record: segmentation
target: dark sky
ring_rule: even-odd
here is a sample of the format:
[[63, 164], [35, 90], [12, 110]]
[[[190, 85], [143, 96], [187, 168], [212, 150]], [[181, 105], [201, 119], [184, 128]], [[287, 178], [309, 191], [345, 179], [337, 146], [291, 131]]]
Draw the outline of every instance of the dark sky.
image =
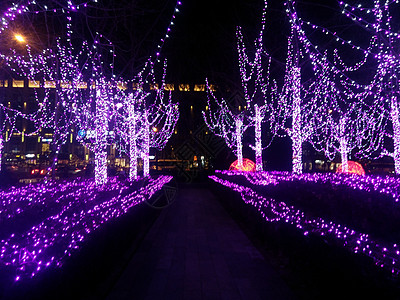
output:
[[[236, 44], [236, 26], [242, 26], [245, 39], [250, 49], [260, 29], [263, 0], [183, 0], [170, 35], [162, 50], [163, 57], [168, 59], [168, 79], [172, 82], [203, 83], [206, 77], [219, 84], [235, 85], [239, 83]], [[121, 74], [128, 79], [140, 69], [148, 56], [155, 54], [157, 45], [164, 36], [177, 0], [98, 0], [97, 4], [93, 3], [86, 9], [73, 15], [74, 36], [77, 40], [89, 37], [97, 32], [102, 33], [113, 42], [117, 53], [116, 62], [117, 74]], [[308, 1], [297, 1], [299, 15], [303, 18], [336, 31], [344, 37], [354, 39], [360, 38], [361, 44], [368, 40], [362, 30], [340, 14], [339, 6], [336, 0]], [[273, 58], [272, 69], [278, 80], [283, 76], [289, 26], [285, 11], [284, 1], [269, 0], [267, 12], [267, 27], [264, 37], [264, 46]], [[20, 30], [24, 29], [34, 38], [46, 36], [44, 30], [50, 30], [55, 37], [60, 35], [60, 23], [64, 20], [61, 13], [52, 14], [48, 12], [46, 20], [43, 14], [37, 16], [29, 14], [18, 19], [12, 25]], [[334, 47], [331, 41], [320, 34], [309, 31], [310, 38], [321, 46]], [[35, 21], [37, 36], [32, 36], [33, 29], [27, 26], [27, 19]], [[356, 59], [358, 54], [349, 51], [349, 58]], [[48, 0], [47, 2], [57, 6], [59, 2]], [[5, 0], [0, 5], [6, 7], [6, 3], [12, 0]], [[77, 0], [73, 3], [85, 2], [83, 0]], [[45, 27], [45, 20], [51, 25]]]
[[[176, 27], [171, 39], [165, 46], [164, 53], [169, 59], [170, 72], [169, 77], [174, 81], [183, 82], [203, 81], [207, 77], [216, 82], [222, 82], [233, 85], [239, 81], [239, 70], [237, 61], [236, 38], [236, 26], [241, 26], [250, 51], [261, 27], [261, 17], [264, 0], [250, 0], [246, 1], [234, 0], [192, 0], [183, 2], [181, 12], [176, 21]], [[285, 12], [284, 1], [268, 1], [267, 18], [267, 26], [264, 36], [264, 45], [268, 52], [273, 58], [272, 70], [276, 73], [276, 77], [282, 77], [286, 58], [287, 40], [289, 33], [289, 24]], [[298, 1], [299, 15], [305, 19], [327, 27], [336, 26], [340, 31], [349, 27], [350, 22], [340, 15], [338, 3], [334, 0], [327, 0], [323, 1]], [[321, 38], [322, 45], [330, 42]], [[319, 40], [318, 35], [314, 35], [314, 40]]]

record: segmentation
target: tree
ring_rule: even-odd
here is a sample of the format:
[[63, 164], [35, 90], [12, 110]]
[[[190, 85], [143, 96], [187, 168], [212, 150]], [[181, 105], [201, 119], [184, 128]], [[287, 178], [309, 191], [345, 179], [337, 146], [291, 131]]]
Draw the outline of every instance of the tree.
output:
[[[392, 27], [396, 24], [393, 20], [391, 9], [396, 5], [397, 1], [391, 2], [387, 1], [375, 0], [374, 7], [353, 6], [343, 2], [339, 2], [343, 14], [359, 25], [372, 35], [368, 46], [364, 47], [354, 44], [352, 40], [347, 40], [326, 28], [302, 20], [296, 16], [299, 26], [309, 26], [314, 30], [318, 29], [327, 35], [331, 34], [336, 42], [350, 47], [361, 54], [362, 60], [352, 66], [347, 66], [335, 51], [335, 74], [346, 88], [353, 89], [353, 94], [358, 100], [356, 116], [343, 119], [354, 123], [358, 119], [359, 126], [357, 134], [361, 137], [358, 141], [359, 154], [365, 157], [374, 158], [388, 155], [394, 157], [395, 170], [396, 174], [400, 174], [400, 123], [398, 110], [399, 102], [399, 79], [400, 69], [398, 48], [400, 35]], [[350, 79], [351, 72], [361, 70], [364, 66], [366, 75], [373, 73], [370, 80], [363, 76], [363, 82]], [[392, 141], [393, 151], [388, 151], [384, 142], [385, 137]], [[312, 45], [308, 39], [304, 38], [304, 42], [312, 49]], [[370, 68], [376, 66], [372, 72]], [[342, 124], [347, 123], [342, 120]]]
[[[172, 101], [172, 96], [171, 91], [167, 92], [165, 89], [166, 70], [167, 66], [166, 61], [164, 61], [163, 73], [161, 87], [156, 89], [151, 93], [148, 96], [147, 100], [143, 104], [141, 116], [141, 123], [142, 133], [140, 136], [140, 141], [141, 153], [143, 161], [143, 176], [145, 177], [149, 176], [150, 165], [149, 164], [150, 148], [155, 148], [159, 150], [163, 149], [174, 131], [174, 129], [179, 118], [179, 104]], [[154, 64], [150, 59], [149, 64], [151, 70], [150, 74], [154, 74]], [[157, 86], [154, 75], [151, 78], [153, 86]]]
[[86, 132], [86, 136], [80, 137], [80, 142], [93, 152], [95, 156], [95, 181], [98, 186], [107, 183], [107, 147], [113, 138], [111, 134], [112, 121], [114, 120], [115, 104], [123, 102], [124, 92], [118, 88], [117, 80], [112, 76], [108, 77], [102, 62], [102, 54], [97, 46], [99, 43], [96, 38], [91, 57], [91, 58], [85, 66], [88, 75], [90, 76], [88, 82], [89, 88], [86, 94], [81, 98], [76, 110], [77, 121], [80, 129]]
[[286, 68], [283, 87], [281, 93], [281, 107], [282, 105], [281, 115], [283, 127], [292, 141], [292, 172], [298, 174], [302, 174], [302, 147], [303, 143], [310, 140], [314, 132], [314, 121], [315, 113], [318, 107], [314, 97], [312, 97], [312, 89], [307, 89], [306, 84], [301, 84], [301, 69], [299, 65], [299, 61], [301, 54], [300, 44], [298, 40], [298, 29], [295, 22], [295, 16], [293, 13], [290, 20], [291, 24], [291, 34], [288, 39], [288, 49], [286, 63]]
[[[262, 126], [265, 116], [268, 116], [268, 123], [272, 138], [268, 144], [270, 144], [278, 129], [275, 117], [275, 108], [274, 103], [277, 97], [277, 89], [276, 84], [272, 85], [269, 84], [269, 73], [270, 59], [264, 48], [263, 41], [263, 36], [265, 29], [267, 2], [265, 1], [262, 13], [261, 28], [259, 34], [254, 42], [254, 54], [252, 55], [245, 45], [241, 27], [238, 27], [236, 32], [237, 40], [238, 62], [241, 79], [241, 84], [246, 104], [243, 111], [237, 109], [230, 106], [224, 99], [217, 100], [206, 79], [207, 87], [208, 104], [209, 110], [203, 112], [203, 117], [210, 130], [215, 134], [223, 138], [228, 146], [234, 152], [238, 159], [238, 167], [243, 169], [242, 139], [245, 132], [249, 127], [254, 126], [255, 130], [254, 139], [254, 145], [250, 145], [255, 152], [256, 168], [257, 171], [262, 171], [263, 167], [262, 158]], [[268, 60], [265, 64], [265, 58]]]
[[140, 125], [143, 116], [142, 115], [141, 108], [148, 94], [143, 91], [143, 89], [138, 89], [134, 92], [131, 92], [122, 98], [122, 103], [117, 104], [116, 120], [115, 127], [116, 132], [121, 139], [121, 149], [129, 155], [130, 167], [129, 177], [130, 181], [136, 180], [138, 171], [137, 165], [137, 161], [140, 151], [139, 138], [142, 133], [142, 129]]
[[[250, 147], [255, 151], [256, 171], [263, 171], [262, 150], [262, 124], [266, 116], [268, 116], [267, 122], [271, 138], [268, 145], [272, 142], [273, 138], [277, 133], [279, 127], [274, 115], [276, 115], [277, 89], [276, 83], [270, 84], [270, 68], [271, 60], [264, 48], [263, 41], [263, 37], [265, 29], [267, 3], [265, 0], [262, 14], [261, 29], [258, 36], [254, 42], [254, 59], [250, 60], [250, 54], [245, 45], [241, 27], [237, 28], [238, 58], [242, 89], [245, 97], [246, 105], [245, 113], [249, 121], [249, 125], [254, 127], [255, 132], [254, 137], [254, 144]], [[266, 57], [267, 62], [264, 62]]]
[[50, 129], [53, 133], [52, 145], [53, 153], [53, 161], [50, 168], [54, 179], [58, 155], [62, 145], [66, 143], [68, 136], [75, 129], [77, 120], [76, 116], [77, 106], [84, 92], [82, 88], [83, 78], [83, 72], [89, 56], [89, 50], [86, 42], [82, 43], [78, 50], [73, 47], [68, 35], [66, 43], [63, 43], [59, 38], [54, 49], [50, 48], [42, 50], [38, 53], [27, 44], [27, 55], [17, 55], [15, 50], [13, 55], [5, 57], [6, 62], [14, 72], [23, 78], [26, 78], [38, 86], [41, 84], [44, 89], [43, 93], [35, 88], [35, 98], [38, 108], [33, 119], [37, 130], [46, 129]]

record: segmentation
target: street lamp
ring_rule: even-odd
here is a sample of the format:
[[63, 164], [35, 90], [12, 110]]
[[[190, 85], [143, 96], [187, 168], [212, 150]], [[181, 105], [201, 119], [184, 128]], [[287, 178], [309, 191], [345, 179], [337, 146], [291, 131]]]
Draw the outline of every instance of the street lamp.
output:
[[26, 41], [24, 37], [25, 36], [23, 36], [20, 34], [15, 34], [14, 37], [19, 43], [25, 43]]

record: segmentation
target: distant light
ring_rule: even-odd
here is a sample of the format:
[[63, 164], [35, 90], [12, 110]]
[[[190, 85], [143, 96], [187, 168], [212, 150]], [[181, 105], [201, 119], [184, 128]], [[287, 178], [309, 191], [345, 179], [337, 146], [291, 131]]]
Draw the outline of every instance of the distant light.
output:
[[157, 127], [154, 127], [152, 128], [153, 132], [156, 132], [154, 133], [158, 132], [158, 128]]
[[14, 36], [17, 41], [21, 43], [25, 43], [25, 39], [22, 35], [18, 34], [15, 34]]

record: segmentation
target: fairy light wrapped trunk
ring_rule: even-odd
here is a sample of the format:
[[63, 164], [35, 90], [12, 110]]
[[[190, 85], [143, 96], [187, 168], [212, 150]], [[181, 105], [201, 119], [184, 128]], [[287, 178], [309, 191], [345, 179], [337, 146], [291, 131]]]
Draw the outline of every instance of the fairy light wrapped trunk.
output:
[[262, 143], [261, 128], [263, 117], [261, 113], [261, 110], [258, 105], [254, 105], [255, 111], [255, 149], [256, 171], [263, 171], [262, 150]]
[[141, 89], [139, 89], [134, 92], [123, 93], [121, 99], [123, 101], [116, 104], [114, 131], [115, 130], [120, 139], [119, 146], [121, 151], [125, 153], [129, 156], [129, 181], [135, 181], [138, 177], [138, 158], [141, 150], [140, 137], [142, 135], [143, 113], [141, 107], [145, 98], [149, 95]]
[[241, 85], [245, 102], [244, 110], [238, 109], [230, 105], [223, 99], [217, 99], [206, 79], [208, 102], [208, 110], [203, 111], [203, 117], [206, 124], [211, 131], [216, 135], [224, 139], [227, 145], [234, 153], [237, 157], [237, 167], [239, 170], [243, 169], [243, 137], [248, 127], [254, 127], [254, 144], [249, 146], [255, 151], [256, 171], [263, 171], [262, 150], [262, 122], [267, 123], [270, 135], [270, 140], [267, 146], [271, 144], [273, 138], [276, 134], [278, 128], [277, 123], [278, 118], [275, 118], [277, 111], [276, 109], [277, 91], [276, 85], [270, 84], [269, 69], [271, 60], [263, 45], [263, 35], [265, 30], [266, 18], [267, 1], [264, 1], [261, 22], [261, 29], [254, 43], [253, 49], [249, 51], [244, 42], [242, 28], [238, 26], [236, 32], [237, 42], [238, 62], [241, 81]]
[[[332, 38], [341, 47], [351, 48], [362, 59], [357, 63], [349, 67], [339, 56], [335, 48], [334, 62], [340, 82], [345, 82], [347, 87], [356, 91], [359, 104], [361, 111], [358, 118], [363, 125], [359, 134], [357, 156], [372, 159], [388, 156], [393, 157], [395, 174], [400, 174], [400, 134], [399, 107], [399, 92], [400, 62], [399, 55], [400, 37], [398, 23], [394, 22], [395, 13], [399, 7], [399, 1], [373, 0], [373, 7], [366, 5], [352, 5], [343, 1], [339, 2], [342, 14], [356, 22], [358, 26], [363, 27], [372, 34], [368, 45], [358, 45], [352, 41], [342, 37], [334, 31], [298, 18], [298, 24], [314, 31], [319, 31]], [[360, 71], [366, 66], [369, 74], [371, 72], [370, 61], [374, 61], [374, 72], [368, 82], [361, 82], [351, 79], [351, 72]], [[316, 52], [318, 52], [312, 42], [305, 38], [303, 42]], [[294, 0], [288, 1], [289, 6], [295, 2]]]
[[292, 72], [292, 77], [293, 82], [292, 91], [292, 106], [293, 104], [292, 113], [292, 129], [290, 134], [292, 141], [292, 169], [293, 173], [298, 174], [302, 174], [302, 146], [303, 142], [302, 131], [301, 101], [300, 94], [300, 68], [296, 67], [293, 67]]
[[145, 177], [149, 176], [150, 164], [149, 165], [150, 148], [154, 148], [157, 150], [162, 150], [166, 145], [174, 131], [176, 125], [179, 118], [179, 110], [178, 108], [179, 104], [172, 101], [171, 92], [169, 92], [167, 96], [163, 88], [161, 90], [157, 91], [156, 102], [149, 106], [145, 109], [143, 127], [143, 147], [142, 153], [144, 169], [144, 175]]
[[[210, 130], [216, 135], [223, 138], [228, 147], [233, 151], [238, 160], [238, 168], [243, 167], [243, 149], [242, 151], [243, 144], [242, 142], [244, 134], [249, 126], [249, 118], [243, 113], [238, 113], [232, 110], [232, 109], [224, 99], [219, 100], [216, 98], [207, 81], [206, 80], [207, 90], [208, 110], [202, 112], [204, 121]], [[209, 100], [214, 99], [213, 103]]]
[[128, 122], [129, 130], [129, 148], [130, 168], [129, 177], [130, 181], [133, 181], [137, 179], [137, 162], [138, 150], [136, 134], [136, 119], [135, 108], [133, 104], [129, 104], [128, 106], [129, 116]]
[[95, 142], [94, 146], [95, 160], [95, 181], [97, 185], [101, 185], [107, 183], [107, 136], [109, 128], [109, 109], [108, 94], [105, 92], [104, 87], [105, 83], [103, 79], [96, 81], [95, 95], [95, 106], [96, 104], [95, 112]]

